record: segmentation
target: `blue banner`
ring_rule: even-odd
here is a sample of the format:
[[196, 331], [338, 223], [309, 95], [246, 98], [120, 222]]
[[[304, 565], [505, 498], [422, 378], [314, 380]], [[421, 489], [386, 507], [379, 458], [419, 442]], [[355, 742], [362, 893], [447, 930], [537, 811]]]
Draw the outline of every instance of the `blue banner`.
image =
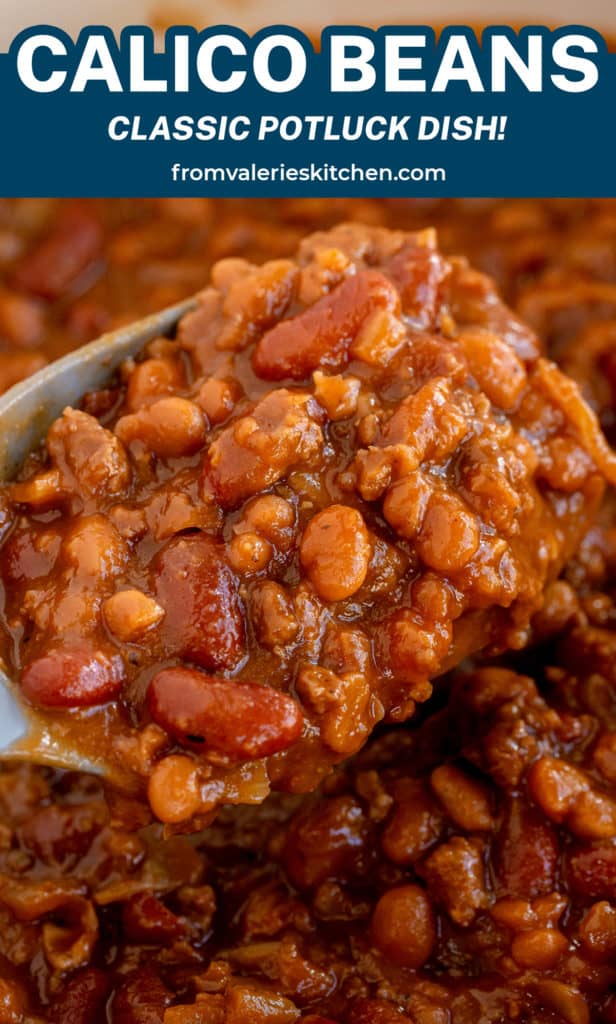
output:
[[438, 36], [425, 26], [328, 28], [317, 47], [296, 28], [274, 25], [250, 37], [233, 26], [217, 26], [201, 32], [178, 25], [156, 42], [150, 29], [138, 26], [125, 29], [119, 40], [104, 26], [89, 27], [75, 41], [54, 26], [38, 26], [20, 34], [0, 57], [4, 144], [0, 169], [0, 194], [20, 196], [379, 196], [614, 196], [614, 133], [611, 125], [616, 89], [616, 59], [596, 30], [571, 25], [554, 31], [533, 25], [516, 32], [500, 25], [485, 30], [480, 39], [466, 26], [451, 26]]

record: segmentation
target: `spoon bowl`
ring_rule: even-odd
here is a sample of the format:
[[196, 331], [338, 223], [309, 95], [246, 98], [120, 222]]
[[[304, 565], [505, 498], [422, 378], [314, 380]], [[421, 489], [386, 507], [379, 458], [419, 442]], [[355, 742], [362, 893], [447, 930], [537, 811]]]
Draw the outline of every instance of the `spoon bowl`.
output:
[[[54, 362], [13, 387], [0, 397], [0, 483], [10, 482], [30, 453], [38, 448], [52, 423], [66, 406], [76, 405], [86, 392], [105, 386], [122, 361], [139, 353], [148, 342], [161, 335], [171, 334], [181, 318], [195, 306], [195, 299], [187, 300], [109, 333]], [[121, 765], [112, 765], [105, 759], [104, 750], [96, 760], [87, 760], [70, 746], [70, 735], [58, 719], [42, 716], [21, 699], [18, 687], [3, 670], [0, 659], [0, 758], [7, 760], [25, 760], [63, 768], [93, 771], [118, 778], [126, 774]], [[87, 714], [79, 726], [88, 732]]]

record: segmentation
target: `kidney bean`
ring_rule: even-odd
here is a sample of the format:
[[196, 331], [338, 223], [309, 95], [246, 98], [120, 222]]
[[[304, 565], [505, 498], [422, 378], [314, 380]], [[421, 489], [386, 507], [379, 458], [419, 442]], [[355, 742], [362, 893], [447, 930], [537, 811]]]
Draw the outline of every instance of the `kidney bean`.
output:
[[494, 852], [497, 876], [507, 893], [513, 896], [530, 898], [554, 889], [558, 856], [558, 840], [555, 830], [539, 813], [520, 798], [512, 798], [497, 837]]
[[152, 680], [148, 690], [148, 704], [153, 718], [163, 728], [182, 743], [197, 745], [203, 744], [232, 758], [242, 760], [265, 757], [285, 749], [298, 739], [303, 729], [303, 718], [300, 708], [292, 698], [268, 686], [249, 682], [213, 678], [195, 670], [183, 668], [170, 668], [161, 670]]
[[436, 942], [436, 922], [430, 899], [424, 890], [416, 885], [407, 885], [388, 890], [377, 902], [372, 918], [371, 926], [374, 939], [381, 952], [400, 966], [416, 969], [422, 966], [430, 957]]
[[99, 255], [103, 238], [100, 224], [84, 204], [76, 202], [65, 206], [59, 219], [50, 232], [37, 243], [23, 258], [17, 266], [13, 275], [13, 281], [18, 288], [52, 300], [58, 298], [67, 291], [76, 279]]
[[154, 562], [153, 585], [157, 602], [166, 613], [159, 628], [161, 639], [168, 652], [191, 660], [209, 670], [235, 667], [245, 654], [245, 634], [242, 605], [238, 595], [236, 578], [225, 559], [222, 545], [203, 533], [172, 538], [162, 549]]
[[[400, 289], [403, 310], [414, 322], [417, 327], [429, 328], [434, 325], [439, 306], [442, 286], [449, 273], [449, 267], [441, 255], [435, 248], [435, 236], [433, 231], [431, 237], [425, 232], [423, 238], [417, 236], [402, 247], [392, 258], [387, 271]], [[419, 244], [422, 240], [427, 244]]]
[[48, 649], [47, 653], [35, 659], [24, 667], [21, 677], [21, 688], [27, 700], [36, 705], [48, 707], [86, 707], [111, 701], [119, 694], [125, 675], [122, 659], [118, 654], [108, 654], [86, 641], [67, 644], [55, 649]]
[[267, 380], [304, 379], [315, 369], [340, 369], [347, 363], [349, 348], [365, 319], [379, 309], [395, 313], [399, 310], [399, 299], [397, 291], [384, 275], [375, 270], [363, 270], [348, 278], [308, 309], [297, 316], [283, 321], [262, 336], [254, 349], [253, 364], [256, 373]]

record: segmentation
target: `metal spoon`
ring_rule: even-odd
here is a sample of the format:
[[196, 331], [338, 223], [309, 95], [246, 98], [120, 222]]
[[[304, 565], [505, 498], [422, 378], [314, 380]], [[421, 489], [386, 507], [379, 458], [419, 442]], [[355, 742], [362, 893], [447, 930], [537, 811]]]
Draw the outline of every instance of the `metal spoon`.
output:
[[[52, 423], [67, 405], [76, 405], [86, 392], [103, 387], [123, 360], [139, 353], [148, 342], [158, 336], [172, 333], [181, 317], [195, 306], [195, 299], [188, 300], [105, 335], [47, 366], [0, 396], [0, 482], [10, 481], [29, 454], [39, 446]], [[39, 714], [19, 698], [19, 689], [2, 670], [0, 664], [0, 755], [1, 759], [24, 760], [66, 768], [121, 775], [120, 766], [111, 766], [104, 755], [95, 761], [87, 760], [72, 748], [59, 719]], [[79, 727], [88, 732], [88, 721], [86, 715]]]

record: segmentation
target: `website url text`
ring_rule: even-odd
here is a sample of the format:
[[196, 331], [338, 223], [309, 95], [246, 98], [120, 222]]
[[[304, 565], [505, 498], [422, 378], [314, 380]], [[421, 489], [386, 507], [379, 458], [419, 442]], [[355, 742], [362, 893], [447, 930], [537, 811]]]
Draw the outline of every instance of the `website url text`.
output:
[[363, 166], [355, 164], [339, 165], [325, 162], [296, 166], [283, 163], [267, 166], [254, 163], [232, 167], [226, 166], [209, 167], [187, 166], [175, 162], [171, 167], [171, 177], [174, 182], [235, 182], [244, 183], [267, 182], [406, 182], [412, 183], [431, 182], [443, 182], [447, 180], [446, 170], [442, 167], [403, 167], [395, 169], [385, 166]]

